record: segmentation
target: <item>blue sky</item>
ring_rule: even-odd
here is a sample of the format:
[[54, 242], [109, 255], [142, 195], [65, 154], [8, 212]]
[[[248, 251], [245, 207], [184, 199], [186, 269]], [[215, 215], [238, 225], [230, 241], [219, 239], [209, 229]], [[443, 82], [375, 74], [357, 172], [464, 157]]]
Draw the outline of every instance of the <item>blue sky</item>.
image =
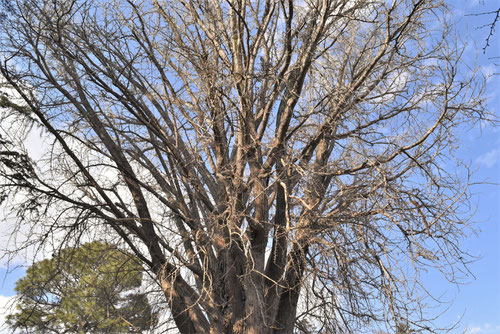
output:
[[[500, 129], [486, 125], [482, 128], [478, 127], [462, 133], [460, 146], [457, 156], [471, 164], [473, 170], [477, 170], [472, 181], [484, 183], [472, 186], [472, 191], [475, 195], [472, 202], [477, 209], [473, 219], [478, 222], [475, 226], [481, 231], [465, 241], [464, 248], [469, 249], [472, 254], [479, 256], [479, 260], [469, 266], [474, 277], [470, 277], [465, 284], [458, 287], [429, 279], [429, 284], [434, 291], [442, 291], [448, 300], [454, 298], [454, 302], [445, 314], [439, 317], [436, 323], [446, 327], [461, 318], [460, 326], [451, 333], [462, 333], [465, 329], [467, 334], [500, 334], [500, 186]], [[457, 0], [449, 2], [458, 22], [458, 31], [460, 38], [468, 41], [468, 47], [464, 59], [471, 67], [476, 63], [485, 75], [490, 76], [487, 83], [488, 104], [490, 112], [499, 116], [500, 100], [500, 75], [491, 75], [500, 72], [500, 57], [500, 45], [500, 21], [496, 33], [491, 39], [489, 47], [484, 54], [482, 49], [485, 45], [489, 31], [487, 27], [480, 29], [483, 25], [490, 23], [494, 19], [494, 15], [470, 16], [470, 14], [483, 13], [498, 9], [500, 5], [500, 0]], [[24, 270], [11, 268], [8, 273], [4, 263], [0, 263], [0, 328], [3, 321], [2, 306], [14, 292], [15, 281], [24, 275]]]
[[[461, 333], [466, 327], [469, 334], [483, 333], [500, 334], [500, 186], [500, 129], [489, 126], [477, 127], [463, 133], [457, 156], [471, 164], [472, 170], [476, 170], [472, 181], [485, 183], [472, 186], [473, 197], [472, 202], [476, 208], [474, 219], [476, 228], [480, 229], [478, 235], [467, 239], [463, 246], [473, 254], [479, 256], [479, 260], [469, 266], [474, 277], [470, 277], [466, 284], [456, 287], [434, 282], [436, 290], [446, 291], [448, 296], [456, 296], [453, 305], [436, 323], [446, 325], [456, 321], [463, 315], [459, 328], [451, 332]], [[468, 48], [464, 59], [471, 66], [478, 64], [485, 75], [489, 76], [487, 83], [488, 109], [499, 117], [500, 99], [500, 75], [492, 75], [500, 72], [500, 21], [495, 35], [490, 39], [490, 45], [484, 54], [482, 49], [486, 44], [489, 28], [483, 26], [493, 21], [494, 15], [471, 16], [470, 14], [489, 12], [500, 8], [500, 1], [458, 0], [449, 2], [458, 22], [458, 32], [460, 37], [468, 40]]]

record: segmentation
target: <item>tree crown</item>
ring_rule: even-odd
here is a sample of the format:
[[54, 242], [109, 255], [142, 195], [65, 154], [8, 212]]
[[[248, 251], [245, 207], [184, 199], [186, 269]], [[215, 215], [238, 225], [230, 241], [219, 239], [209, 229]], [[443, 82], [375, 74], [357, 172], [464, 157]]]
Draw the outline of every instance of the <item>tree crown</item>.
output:
[[[463, 48], [456, 44], [443, 1], [423, 0], [370, 1], [362, 0], [249, 1], [241, 0], [143, 0], [139, 1], [57, 0], [46, 2], [18, 0], [0, 38], [6, 61], [0, 64], [1, 74], [22, 100], [29, 114], [44, 128], [53, 145], [44, 157], [45, 166], [19, 180], [8, 166], [0, 165], [6, 193], [27, 199], [15, 208], [21, 223], [36, 222], [41, 243], [47, 231], [77, 238], [70, 232], [77, 228], [91, 238], [100, 233], [119, 238], [156, 279], [165, 298], [169, 316], [181, 333], [290, 333], [298, 327], [305, 331], [351, 332], [381, 323], [394, 328], [401, 322], [419, 330], [430, 326], [422, 310], [427, 292], [421, 285], [421, 271], [436, 267], [451, 281], [459, 281], [469, 257], [458, 245], [468, 231], [469, 171], [449, 154], [455, 149], [459, 132], [485, 118], [483, 82], [475, 71], [463, 70], [461, 59]], [[13, 120], [26, 114], [10, 106], [8, 114]]]
[[153, 314], [146, 295], [140, 292], [143, 271], [141, 265], [130, 255], [109, 244], [95, 241], [75, 248], [65, 248], [50, 259], [46, 259], [35, 263], [27, 269], [26, 276], [17, 281], [15, 290], [18, 296], [17, 311], [7, 317], [7, 323], [13, 328], [40, 333], [61, 333], [69, 331], [75, 333], [138, 333], [153, 326], [155, 318]]

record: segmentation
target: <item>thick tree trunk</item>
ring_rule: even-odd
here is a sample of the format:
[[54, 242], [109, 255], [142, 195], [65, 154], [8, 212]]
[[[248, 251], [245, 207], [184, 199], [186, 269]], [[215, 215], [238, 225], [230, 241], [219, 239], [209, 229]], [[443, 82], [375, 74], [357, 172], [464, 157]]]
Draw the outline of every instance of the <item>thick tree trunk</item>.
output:
[[186, 334], [209, 333], [209, 324], [205, 316], [201, 311], [194, 295], [194, 292], [190, 286], [181, 278], [177, 276], [177, 277], [171, 279], [162, 275], [160, 278], [162, 290], [169, 303], [173, 319], [181, 334]]

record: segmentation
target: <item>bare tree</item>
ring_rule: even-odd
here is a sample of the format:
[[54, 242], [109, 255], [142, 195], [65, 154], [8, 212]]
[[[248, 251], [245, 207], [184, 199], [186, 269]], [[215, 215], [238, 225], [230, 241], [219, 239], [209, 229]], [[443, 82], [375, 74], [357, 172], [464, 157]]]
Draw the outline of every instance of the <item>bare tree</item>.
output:
[[[488, 23], [481, 25], [475, 29], [486, 29], [487, 34], [483, 48], [483, 53], [486, 53], [487, 49], [491, 46], [492, 39], [495, 35], [495, 31], [497, 26], [497, 24], [500, 18], [500, 8], [496, 8], [489, 11], [482, 12], [480, 13], [468, 14], [465, 16], [485, 17]], [[497, 56], [493, 58], [498, 58]]]
[[434, 268], [454, 283], [468, 273], [465, 266], [470, 257], [459, 248], [461, 239], [468, 235], [468, 171], [452, 154], [461, 131], [484, 117], [481, 79], [459, 63], [463, 48], [456, 44], [441, 1], [421, 0], [370, 1], [364, 0], [312, 0], [296, 1], [190, 0], [180, 1], [18, 0], [13, 2], [2, 32], [2, 76], [23, 102], [16, 104], [3, 99], [10, 122], [29, 115], [45, 130], [52, 144], [44, 158], [17, 179], [9, 165], [2, 165], [2, 190], [18, 200], [11, 202], [20, 224], [33, 224], [30, 241], [67, 243], [104, 232], [128, 246], [159, 283], [179, 333], [346, 333], [405, 323], [415, 331], [436, 330], [423, 311], [428, 294], [421, 280], [421, 271]]

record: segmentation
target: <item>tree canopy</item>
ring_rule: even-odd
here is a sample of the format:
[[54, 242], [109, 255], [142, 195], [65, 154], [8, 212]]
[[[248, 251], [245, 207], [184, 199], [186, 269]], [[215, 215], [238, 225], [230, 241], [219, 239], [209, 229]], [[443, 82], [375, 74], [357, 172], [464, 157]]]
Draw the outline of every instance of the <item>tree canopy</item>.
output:
[[143, 269], [136, 259], [110, 245], [99, 242], [91, 242], [76, 248], [66, 248], [51, 258], [34, 263], [27, 271], [26, 275], [16, 283], [17, 301], [16, 312], [7, 316], [7, 324], [12, 328], [25, 333], [45, 333], [49, 334], [66, 333], [139, 333], [155, 326], [155, 317], [148, 302], [147, 296], [139, 291], [141, 285]]
[[0, 69], [6, 83], [19, 97], [23, 112], [5, 104], [13, 145], [21, 152], [22, 132], [14, 125], [29, 117], [44, 131], [50, 146], [29, 175], [17, 180], [8, 166], [0, 165], [1, 184], [21, 227], [30, 226], [30, 242], [71, 244], [83, 236], [90, 239], [104, 235], [132, 252], [155, 278], [168, 309], [163, 314], [182, 333], [230, 333], [355, 332], [404, 323], [416, 331], [436, 331], [425, 311], [429, 295], [420, 276], [432, 268], [454, 283], [467, 275], [468, 254], [461, 249], [461, 240], [469, 234], [469, 170], [454, 154], [461, 131], [486, 118], [482, 78], [460, 61], [465, 47], [457, 42], [444, 1], [424, 0], [268, 0], [114, 0], [56, 0], [50, 1], [14, 0], [0, 33], [2, 54]]

